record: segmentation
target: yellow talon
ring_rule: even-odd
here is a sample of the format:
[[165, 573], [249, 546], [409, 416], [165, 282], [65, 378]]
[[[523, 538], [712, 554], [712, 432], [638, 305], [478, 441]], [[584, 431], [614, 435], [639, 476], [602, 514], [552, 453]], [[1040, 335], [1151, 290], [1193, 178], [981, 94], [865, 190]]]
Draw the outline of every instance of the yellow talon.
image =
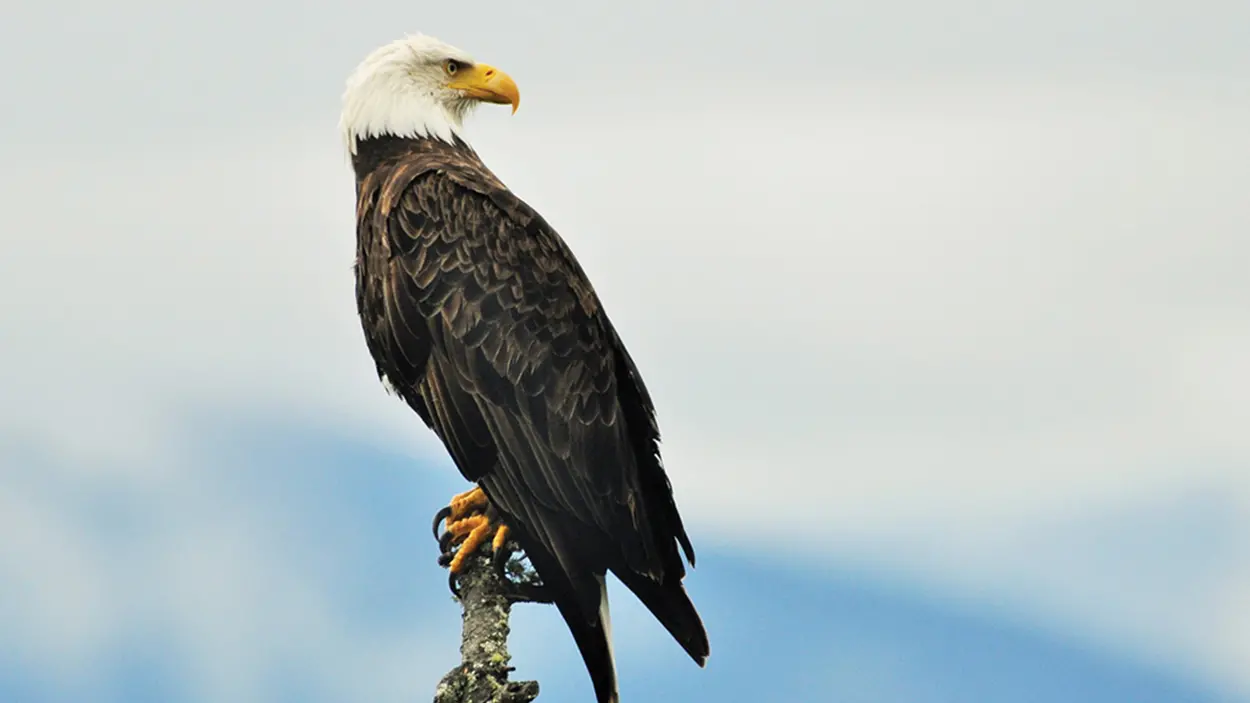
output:
[[447, 532], [452, 535], [451, 544], [455, 545], [460, 543], [471, 533], [473, 529], [486, 520], [485, 516], [481, 515], [471, 515], [462, 519], [451, 522], [447, 525]]
[[479, 487], [475, 487], [469, 491], [453, 496], [450, 501], [451, 515], [449, 521], [460, 520], [475, 509], [487, 507], [487, 498], [483, 490]]
[[492, 550], [497, 552], [503, 549], [508, 538], [509, 528], [505, 525], [500, 525], [495, 534], [492, 544]]
[[484, 542], [491, 528], [489, 521], [484, 515], [473, 515], [449, 526], [449, 531], [464, 539], [449, 566], [451, 573], [459, 573], [467, 556], [475, 551]]

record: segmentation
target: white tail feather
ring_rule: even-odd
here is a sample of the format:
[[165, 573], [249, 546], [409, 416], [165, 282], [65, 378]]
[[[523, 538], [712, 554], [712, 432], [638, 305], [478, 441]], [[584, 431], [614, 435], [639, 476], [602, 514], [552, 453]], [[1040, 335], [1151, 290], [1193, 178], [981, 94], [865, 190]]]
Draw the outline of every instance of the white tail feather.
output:
[[610, 612], [606, 579], [605, 575], [597, 575], [600, 588], [600, 595], [599, 616], [603, 630], [612, 669], [612, 677], [614, 688], [610, 699], [611, 703], [619, 703], [619, 693], [616, 674], [615, 660], [611, 630]]

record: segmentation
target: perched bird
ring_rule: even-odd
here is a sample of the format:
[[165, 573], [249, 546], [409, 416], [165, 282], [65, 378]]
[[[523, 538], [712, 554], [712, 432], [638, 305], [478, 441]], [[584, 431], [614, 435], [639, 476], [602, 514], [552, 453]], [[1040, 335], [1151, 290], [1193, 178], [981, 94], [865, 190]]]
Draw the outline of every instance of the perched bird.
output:
[[450, 500], [447, 529], [463, 542], [448, 568], [457, 573], [467, 555], [487, 543], [497, 549], [511, 536], [521, 546], [574, 637], [601, 703], [619, 701], [604, 574], [611, 572], [638, 598], [701, 667], [710, 651], [703, 623], [684, 588], [684, 557], [693, 567], [694, 555], [661, 461], [654, 407], [641, 377], [587, 277], [565, 242], [535, 210], [512, 193], [483, 163], [466, 139], [462, 120], [481, 102], [518, 106], [519, 91], [511, 76], [429, 36], [416, 35], [386, 44], [367, 56], [346, 82], [340, 124], [356, 177], [357, 219], [356, 298], [366, 343], [381, 381], [403, 399], [439, 437], [464, 478], [478, 486]]

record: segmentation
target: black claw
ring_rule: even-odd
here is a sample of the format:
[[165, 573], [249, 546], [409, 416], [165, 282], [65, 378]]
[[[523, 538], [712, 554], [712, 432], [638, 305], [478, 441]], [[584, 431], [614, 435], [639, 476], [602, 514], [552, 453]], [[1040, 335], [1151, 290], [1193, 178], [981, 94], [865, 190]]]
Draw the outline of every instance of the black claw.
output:
[[439, 527], [441, 522], [451, 516], [452, 512], [450, 505], [444, 507], [437, 512], [433, 522], [432, 530], [434, 538], [438, 539], [440, 535]]
[[440, 552], [445, 553], [450, 553], [452, 540], [455, 538], [454, 534], [450, 532], [445, 532], [439, 539], [439, 544]]
[[545, 587], [528, 584], [521, 584], [511, 583], [511, 587], [505, 595], [505, 598], [512, 603], [526, 603], [551, 604], [555, 602]]
[[457, 574], [453, 572], [449, 574], [448, 582], [449, 588], [454, 596], [458, 598], [462, 597], [459, 589], [458, 584]]
[[437, 562], [439, 566], [445, 568], [449, 567], [451, 562], [455, 554], [445, 551], [438, 556]]
[[506, 566], [512, 555], [512, 551], [507, 541], [503, 546], [492, 554], [492, 566], [501, 578], [507, 579], [507, 575]]

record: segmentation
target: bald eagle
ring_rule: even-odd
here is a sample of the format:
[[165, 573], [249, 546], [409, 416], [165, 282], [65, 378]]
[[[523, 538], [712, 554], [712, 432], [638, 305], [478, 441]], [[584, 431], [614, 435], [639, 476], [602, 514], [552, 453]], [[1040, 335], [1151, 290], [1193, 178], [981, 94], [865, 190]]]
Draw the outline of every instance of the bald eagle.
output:
[[463, 543], [448, 567], [456, 574], [468, 553], [487, 543], [498, 548], [509, 533], [522, 548], [573, 635], [601, 703], [618, 702], [605, 577], [609, 571], [630, 589], [701, 667], [710, 652], [705, 628], [683, 585], [685, 559], [694, 566], [694, 551], [682, 523], [659, 452], [659, 433], [652, 401], [638, 371], [582, 268], [558, 233], [487, 168], [466, 139], [462, 120], [480, 102], [519, 106], [518, 87], [507, 74], [433, 38], [417, 34], [385, 45], [368, 55], [346, 82], [340, 124], [356, 178], [356, 300], [365, 340], [381, 381], [391, 387], [440, 439], [462, 475], [477, 487], [451, 499], [447, 525]]

